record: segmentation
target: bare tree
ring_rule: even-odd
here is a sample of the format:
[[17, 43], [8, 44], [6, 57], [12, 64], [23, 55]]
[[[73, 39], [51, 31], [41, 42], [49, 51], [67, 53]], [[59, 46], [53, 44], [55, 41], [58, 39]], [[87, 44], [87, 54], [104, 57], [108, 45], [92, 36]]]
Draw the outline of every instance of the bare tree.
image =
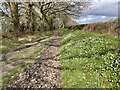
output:
[[[53, 22], [56, 17], [60, 17], [59, 18], [63, 17], [63, 16], [67, 18], [68, 17], [80, 16], [83, 12], [82, 11], [88, 6], [89, 2], [40, 2], [36, 4], [35, 3], [36, 9], [37, 7], [39, 11], [40, 9], [38, 17], [39, 16], [41, 19], [42, 20], [48, 25], [49, 25], [51, 31], [53, 28]], [[65, 24], [65, 21], [64, 22]]]
[[[78, 16], [79, 17], [83, 13], [83, 11], [89, 5], [89, 2], [49, 2], [49, 1], [46, 1], [46, 2], [32, 2], [31, 4], [30, 2], [26, 2], [26, 3], [25, 2], [15, 3], [15, 2], [6, 2], [7, 8], [4, 8], [5, 10], [3, 10], [3, 8], [2, 9], [0, 9], [0, 11], [2, 11], [2, 15], [8, 15], [9, 16], [10, 13], [10, 17], [12, 22], [12, 26], [14, 31], [16, 31], [16, 33], [18, 34], [19, 31], [20, 31], [20, 22], [21, 22], [21, 19], [24, 23], [23, 23], [24, 28], [22, 28], [23, 30], [22, 31], [27, 32], [27, 33], [35, 30], [34, 29], [36, 25], [37, 27], [44, 27], [43, 30], [47, 28], [47, 30], [53, 30], [54, 29], [54, 26], [55, 24], [53, 24], [58, 22], [55, 22], [56, 18], [60, 18], [56, 20], [60, 20], [61, 19], [63, 23], [60, 24], [66, 24], [68, 20], [69, 21], [71, 17], [75, 17]], [[7, 11], [4, 11], [7, 10]]]

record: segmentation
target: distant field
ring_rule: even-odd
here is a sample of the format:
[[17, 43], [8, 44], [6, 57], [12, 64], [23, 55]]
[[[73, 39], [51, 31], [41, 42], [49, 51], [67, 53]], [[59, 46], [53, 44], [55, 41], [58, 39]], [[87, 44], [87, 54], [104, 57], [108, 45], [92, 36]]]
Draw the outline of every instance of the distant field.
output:
[[106, 34], [118, 35], [119, 31], [119, 27], [120, 27], [118, 23], [118, 20], [113, 20], [115, 21], [101, 22], [100, 22], [89, 24], [78, 25], [70, 26], [67, 28], [74, 30], [78, 30], [76, 29], [85, 31], [90, 32], [94, 32], [102, 34], [108, 33]]
[[67, 88], [108, 88], [116, 88], [120, 87], [118, 81], [119, 83], [119, 74], [118, 76], [119, 69], [118, 67], [119, 63], [118, 48], [118, 44], [119, 40], [117, 36], [112, 36], [105, 34], [107, 35], [98, 34], [87, 32], [82, 31], [78, 30], [72, 31], [67, 29], [63, 29], [65, 30], [62, 30], [63, 35], [62, 37], [61, 56], [62, 72], [61, 76], [62, 75], [61, 79], [62, 87]]

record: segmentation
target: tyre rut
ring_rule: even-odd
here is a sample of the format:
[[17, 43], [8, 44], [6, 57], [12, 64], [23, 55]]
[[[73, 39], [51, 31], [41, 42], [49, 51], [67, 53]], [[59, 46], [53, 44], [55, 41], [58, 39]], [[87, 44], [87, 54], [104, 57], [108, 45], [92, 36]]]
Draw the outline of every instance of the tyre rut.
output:
[[21, 71], [22, 72], [18, 74], [10, 80], [8, 87], [21, 88], [60, 88], [60, 75], [61, 69], [59, 68], [61, 68], [59, 59], [60, 57], [60, 43], [61, 39], [60, 36], [57, 35], [56, 39], [53, 40], [45, 50], [44, 48], [44, 50], [41, 54], [39, 60], [38, 60], [34, 63], [29, 65]]

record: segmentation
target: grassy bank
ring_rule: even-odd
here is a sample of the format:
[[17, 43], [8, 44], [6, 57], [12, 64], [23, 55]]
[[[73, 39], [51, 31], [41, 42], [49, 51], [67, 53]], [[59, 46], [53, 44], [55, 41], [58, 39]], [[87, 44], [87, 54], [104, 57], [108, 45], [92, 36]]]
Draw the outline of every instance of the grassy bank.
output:
[[62, 31], [63, 35], [62, 38], [61, 55], [62, 73], [61, 82], [62, 80], [62, 87], [67, 88], [116, 88], [120, 87], [118, 83], [118, 78], [119, 80], [118, 74], [119, 70], [118, 69], [118, 59], [119, 61], [118, 54], [118, 41], [119, 41], [117, 36], [113, 36], [97, 34], [93, 33], [85, 32], [78, 30], [72, 31], [65, 29], [63, 30]]

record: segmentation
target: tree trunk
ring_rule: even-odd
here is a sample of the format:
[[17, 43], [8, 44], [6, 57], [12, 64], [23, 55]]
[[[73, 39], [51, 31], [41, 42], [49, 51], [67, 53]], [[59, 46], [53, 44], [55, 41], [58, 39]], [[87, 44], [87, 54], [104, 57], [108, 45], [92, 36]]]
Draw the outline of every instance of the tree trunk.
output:
[[24, 29], [25, 33], [30, 33], [32, 28], [31, 25], [32, 27], [31, 23], [32, 17], [32, 5], [29, 3], [25, 3], [25, 9], [26, 7], [25, 16], [25, 28]]
[[32, 21], [31, 19], [32, 24], [31, 22], [32, 25], [31, 30], [31, 34], [35, 34], [34, 33], [36, 29], [35, 25], [36, 23], [35, 24], [36, 20], [35, 15], [32, 11], [32, 19], [31, 17]]
[[16, 2], [17, 3], [13, 2], [9, 2], [10, 10], [11, 19], [12, 25], [12, 30], [15, 31], [17, 37], [18, 37], [19, 31], [19, 20], [18, 7], [18, 3]]
[[[49, 27], [50, 30], [53, 30], [53, 18], [51, 17], [49, 17], [43, 13], [42, 14], [43, 18], [42, 16], [43, 20], [44, 22], [45, 20], [45, 22]], [[49, 19], [48, 20], [48, 18], [49, 18]]]

